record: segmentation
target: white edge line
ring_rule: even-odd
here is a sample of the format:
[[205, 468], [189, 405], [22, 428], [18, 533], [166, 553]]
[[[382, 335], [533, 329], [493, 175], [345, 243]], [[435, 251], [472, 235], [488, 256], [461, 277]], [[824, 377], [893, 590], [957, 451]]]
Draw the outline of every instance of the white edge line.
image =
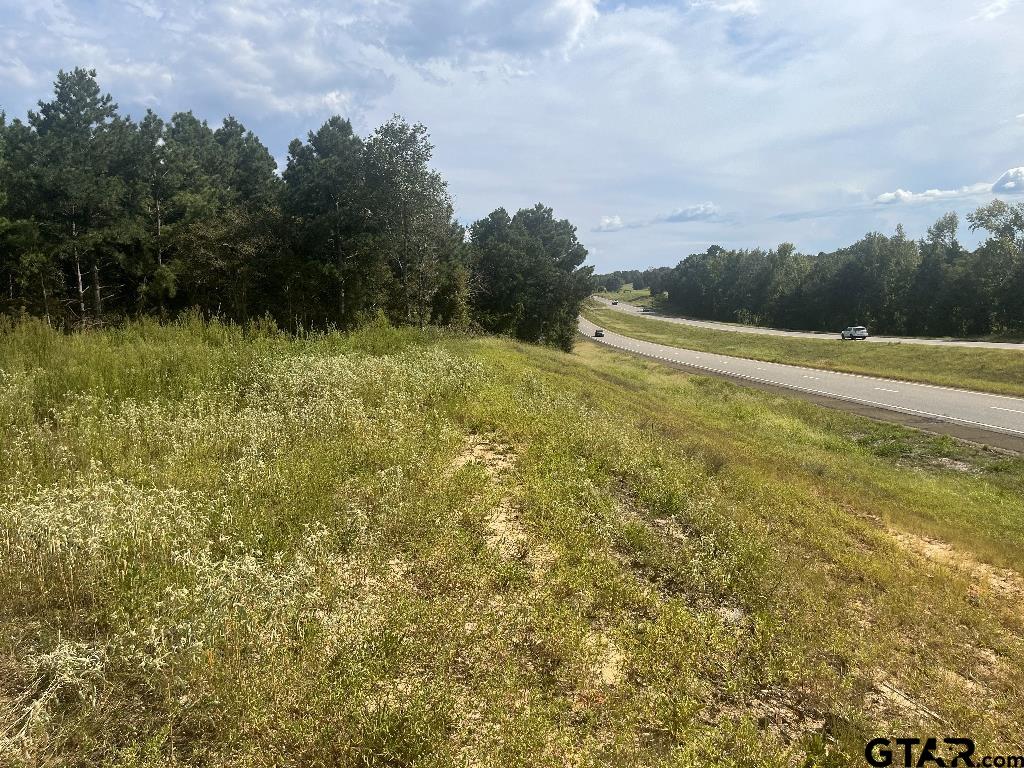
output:
[[[835, 399], [874, 406], [884, 409], [916, 415], [928, 416], [942, 421], [951, 422], [981, 427], [1001, 433], [1024, 436], [1024, 430], [1018, 430], [966, 419], [915, 409], [891, 405], [845, 395], [841, 395], [785, 383], [756, 378], [748, 375], [673, 359], [672, 362], [689, 367], [721, 374], [733, 378], [737, 378], [823, 396]], [[624, 347], [618, 347], [605, 340], [603, 343], [614, 348], [629, 351]], [[657, 358], [659, 356], [639, 351], [640, 355]]]
[[[944, 390], [954, 392], [971, 394], [1010, 400], [1020, 403], [1024, 403], [1024, 398], [1013, 396], [952, 387], [904, 380], [890, 379], [861, 374], [817, 368], [765, 361], [754, 358], [736, 358], [738, 359], [762, 362], [771, 366], [778, 366], [786, 368], [818, 372], [825, 372], [831, 374], [858, 378], [881, 382], [895, 383], [910, 386]], [[696, 351], [683, 347], [671, 347], [667, 345], [661, 345], [654, 342], [645, 342], [657, 346], [686, 351]], [[619, 334], [615, 334], [623, 338], [635, 338]], [[705, 354], [715, 354], [713, 353], [701, 353]]]
[[[665, 322], [728, 332], [810, 339], [815, 340], [835, 340], [834, 332], [808, 332], [794, 331], [790, 332], [774, 329], [752, 326], [749, 328], [761, 328], [758, 332], [739, 327], [734, 328], [728, 327], [722, 328], [730, 324], [714, 321], [702, 321], [657, 314], [647, 314], [648, 319], [660, 320]], [[989, 347], [980, 345], [989, 342], [971, 342], [932, 340], [938, 343], [923, 343], [908, 337], [890, 337], [880, 336], [869, 339], [876, 343], [906, 344], [921, 346], [947, 346], [966, 348], [1024, 352], [1024, 342], [1017, 343], [1020, 349], [1002, 346]], [[612, 307], [608, 300], [594, 296], [597, 300], [605, 303], [609, 308], [628, 314], [621, 306]], [[921, 384], [921, 386], [932, 386], [936, 388], [957, 389], [938, 385]], [[860, 374], [846, 374], [855, 376]]]

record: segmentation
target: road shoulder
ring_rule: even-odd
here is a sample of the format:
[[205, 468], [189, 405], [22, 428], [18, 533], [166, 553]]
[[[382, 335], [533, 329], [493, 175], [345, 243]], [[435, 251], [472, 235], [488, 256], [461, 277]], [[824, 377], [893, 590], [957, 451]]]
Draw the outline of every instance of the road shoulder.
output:
[[584, 333], [579, 333], [580, 337], [587, 342], [611, 352], [655, 361], [662, 365], [692, 374], [725, 379], [739, 385], [800, 399], [822, 406], [878, 420], [890, 422], [935, 434], [946, 435], [965, 441], [1018, 453], [1024, 453], [1024, 439], [1013, 435], [888, 409], [753, 380], [723, 372], [715, 372], [682, 362], [657, 359], [639, 352], [598, 343]]

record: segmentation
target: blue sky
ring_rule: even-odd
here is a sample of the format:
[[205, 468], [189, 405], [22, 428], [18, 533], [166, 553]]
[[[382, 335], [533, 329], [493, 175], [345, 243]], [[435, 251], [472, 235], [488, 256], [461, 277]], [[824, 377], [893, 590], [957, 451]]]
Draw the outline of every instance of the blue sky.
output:
[[189, 107], [214, 123], [230, 112], [259, 134], [282, 164], [288, 143], [338, 112], [365, 134], [395, 112], [428, 125], [461, 220], [469, 222], [500, 205], [512, 210], [541, 200], [575, 223], [598, 271], [669, 264], [714, 242], [729, 247], [771, 246], [789, 240], [806, 253], [846, 245], [869, 230], [891, 232], [899, 222], [915, 237], [947, 209], [965, 213], [995, 196], [1024, 201], [1024, 0], [698, 0], [662, 2], [579, 0], [357, 0], [333, 3], [257, 0], [158, 2], [154, 0], [0, 0], [0, 107], [17, 117], [47, 94], [57, 68], [94, 67], [123, 110], [140, 116], [148, 106], [164, 116]]

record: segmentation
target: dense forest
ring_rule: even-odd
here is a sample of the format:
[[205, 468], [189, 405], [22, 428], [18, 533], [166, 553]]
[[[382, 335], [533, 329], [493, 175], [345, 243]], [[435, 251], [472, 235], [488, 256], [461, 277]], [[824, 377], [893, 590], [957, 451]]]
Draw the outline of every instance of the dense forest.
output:
[[267, 316], [286, 329], [351, 328], [369, 317], [385, 316], [392, 323], [469, 325], [530, 341], [570, 348], [579, 306], [592, 289], [591, 272], [573, 226], [542, 205], [510, 215], [501, 207], [466, 229], [456, 221], [445, 181], [431, 166], [432, 149], [426, 129], [396, 116], [362, 139], [342, 117], [333, 117], [305, 139], [292, 141], [282, 173], [261, 140], [231, 116], [214, 129], [190, 112], [175, 113], [168, 122], [149, 110], [139, 121], [120, 113], [111, 96], [102, 92], [94, 71], [79, 69], [57, 74], [53, 97], [22, 119], [0, 120], [0, 314], [37, 316], [69, 330], [148, 314], [167, 319], [187, 310], [241, 322]]
[[967, 215], [970, 230], [987, 232], [987, 238], [972, 252], [958, 242], [958, 217], [950, 212], [939, 219], [919, 242], [908, 238], [900, 226], [892, 237], [873, 232], [849, 247], [815, 256], [797, 253], [790, 243], [771, 250], [727, 250], [717, 246], [684, 259], [675, 267], [613, 273], [596, 277], [599, 286], [613, 291], [630, 282], [636, 288], [650, 287], [652, 294], [664, 293], [664, 308], [692, 317], [795, 329], [832, 330], [851, 324], [864, 324], [876, 333], [948, 336], [967, 336], [1024, 332], [1024, 203], [1009, 204], [999, 198]]

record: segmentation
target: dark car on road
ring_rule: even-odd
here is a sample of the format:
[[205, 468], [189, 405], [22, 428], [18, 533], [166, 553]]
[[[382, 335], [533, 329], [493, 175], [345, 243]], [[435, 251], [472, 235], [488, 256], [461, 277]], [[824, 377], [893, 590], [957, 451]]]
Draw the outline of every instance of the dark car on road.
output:
[[868, 338], [868, 332], [866, 328], [862, 326], [850, 326], [841, 331], [841, 339], [846, 340], [863, 340]]
[[603, 329], [596, 329], [594, 332], [594, 337], [604, 337], [605, 334]]
[[610, 303], [613, 305], [618, 305], [619, 302], [616, 300], [614, 300]]

